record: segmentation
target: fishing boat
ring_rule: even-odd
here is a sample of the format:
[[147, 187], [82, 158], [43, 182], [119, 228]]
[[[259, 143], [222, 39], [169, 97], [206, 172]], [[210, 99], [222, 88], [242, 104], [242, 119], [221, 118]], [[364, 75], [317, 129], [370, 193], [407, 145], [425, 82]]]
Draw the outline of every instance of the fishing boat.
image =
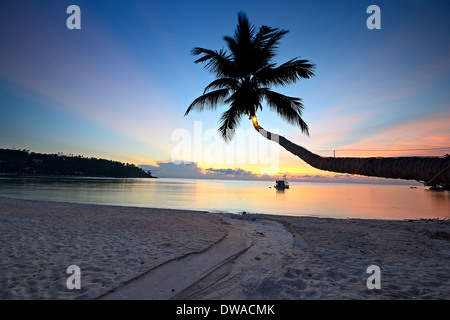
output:
[[282, 180], [276, 180], [275, 186], [274, 187], [278, 190], [290, 189], [289, 188], [289, 183], [284, 179]]

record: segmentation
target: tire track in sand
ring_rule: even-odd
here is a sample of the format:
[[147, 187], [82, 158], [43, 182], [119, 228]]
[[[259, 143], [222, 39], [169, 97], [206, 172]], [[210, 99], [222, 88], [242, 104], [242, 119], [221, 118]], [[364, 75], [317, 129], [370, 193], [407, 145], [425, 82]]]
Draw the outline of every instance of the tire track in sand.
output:
[[223, 217], [227, 224], [228, 233], [226, 237], [208, 249], [202, 252], [188, 255], [182, 258], [173, 260], [158, 267], [117, 289], [100, 297], [101, 299], [120, 300], [158, 300], [181, 299], [245, 299], [247, 293], [257, 286], [267, 277], [276, 277], [283, 274], [283, 267], [285, 263], [293, 253], [294, 239], [291, 233], [287, 231], [281, 223], [267, 219], [224, 214]]

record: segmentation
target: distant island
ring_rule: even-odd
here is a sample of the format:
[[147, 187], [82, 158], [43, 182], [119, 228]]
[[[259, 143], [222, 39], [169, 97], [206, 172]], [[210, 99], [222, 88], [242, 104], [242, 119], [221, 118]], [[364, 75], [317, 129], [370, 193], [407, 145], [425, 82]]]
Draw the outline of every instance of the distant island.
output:
[[41, 175], [64, 176], [78, 176], [101, 177], [126, 178], [157, 178], [152, 176], [150, 171], [146, 171], [132, 164], [103, 159], [93, 158], [95, 157], [88, 158], [83, 156], [65, 155], [61, 153], [55, 154], [46, 154], [31, 152], [29, 150], [5, 149], [0, 149], [0, 175]]

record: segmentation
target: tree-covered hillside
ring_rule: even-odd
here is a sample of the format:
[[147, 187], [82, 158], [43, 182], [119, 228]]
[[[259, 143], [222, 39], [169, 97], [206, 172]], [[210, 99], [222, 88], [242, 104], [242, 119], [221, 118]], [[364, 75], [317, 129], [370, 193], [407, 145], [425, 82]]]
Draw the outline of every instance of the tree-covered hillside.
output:
[[25, 175], [29, 174], [42, 175], [60, 175], [81, 176], [104, 177], [133, 178], [154, 178], [148, 170], [147, 172], [133, 164], [123, 163], [117, 161], [79, 156], [56, 154], [44, 154], [32, 152], [28, 150], [4, 149], [0, 149], [0, 174], [12, 174]]

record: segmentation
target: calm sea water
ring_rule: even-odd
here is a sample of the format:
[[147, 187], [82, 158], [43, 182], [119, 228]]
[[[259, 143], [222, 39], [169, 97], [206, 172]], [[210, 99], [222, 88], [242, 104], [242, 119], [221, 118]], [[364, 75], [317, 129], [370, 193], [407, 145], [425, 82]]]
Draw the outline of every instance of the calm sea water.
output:
[[28, 177], [0, 177], [0, 196], [25, 199], [44, 200], [130, 206], [200, 210], [241, 213], [245, 211], [251, 213], [275, 214], [351, 218], [396, 219], [431, 218], [444, 218], [450, 216], [450, 191], [431, 191], [423, 187], [411, 188], [407, 186], [332, 184], [291, 182], [291, 188], [280, 192], [273, 188], [274, 183], [269, 181], [202, 180], [198, 179], [116, 179], [94, 178]]

